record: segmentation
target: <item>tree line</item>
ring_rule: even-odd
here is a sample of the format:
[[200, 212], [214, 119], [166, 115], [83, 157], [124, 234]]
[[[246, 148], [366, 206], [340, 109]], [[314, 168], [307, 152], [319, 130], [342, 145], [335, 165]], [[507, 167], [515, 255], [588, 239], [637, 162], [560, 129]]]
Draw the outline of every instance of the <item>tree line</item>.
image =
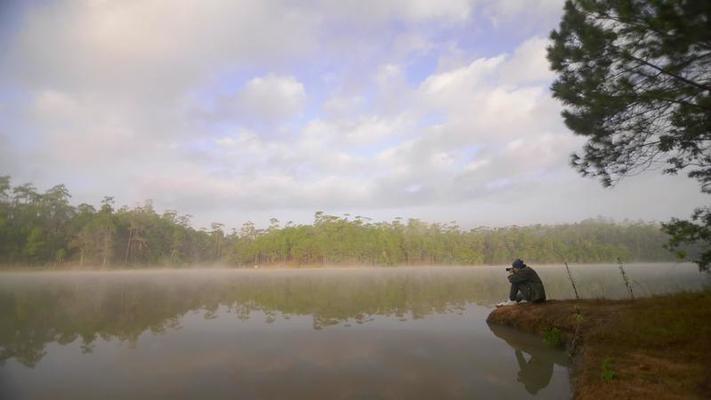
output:
[[215, 225], [211, 231], [194, 229], [190, 224], [190, 217], [170, 210], [159, 215], [149, 201], [133, 208], [123, 207], [115, 209], [113, 197], [105, 197], [98, 208], [85, 203], [74, 206], [69, 203], [70, 195], [65, 185], [57, 185], [40, 194], [33, 185], [27, 184], [11, 187], [9, 176], [0, 177], [0, 263], [7, 265], [54, 265], [68, 263], [83, 266], [140, 265], [179, 265], [216, 262], [222, 258], [220, 245], [224, 237], [220, 224]]
[[316, 212], [314, 224], [280, 227], [275, 219], [267, 230], [256, 230], [252, 224], [246, 224], [235, 239], [233, 261], [240, 265], [265, 264], [328, 265], [332, 264], [377, 265], [458, 265], [507, 264], [517, 257], [536, 263], [587, 262], [611, 262], [618, 259], [630, 261], [669, 261], [676, 257], [664, 248], [667, 238], [658, 224], [640, 222], [619, 224], [603, 219], [592, 219], [573, 224], [520, 226], [496, 228], [480, 227], [464, 231], [455, 223], [426, 223], [416, 219], [403, 220], [398, 218], [391, 222], [372, 222], [365, 217], [334, 216]]
[[209, 229], [195, 229], [190, 222], [190, 217], [170, 210], [158, 214], [149, 200], [140, 206], [116, 208], [112, 197], [105, 197], [98, 208], [85, 203], [75, 206], [70, 204], [70, 193], [64, 185], [57, 185], [41, 193], [30, 183], [12, 187], [9, 176], [0, 177], [0, 265], [148, 266], [157, 265], [175, 266], [223, 264], [243, 266], [264, 265], [459, 265], [506, 264], [515, 258], [537, 263], [583, 262], [642, 261], [672, 261], [676, 257], [663, 247], [668, 238], [657, 223], [637, 222], [617, 223], [600, 218], [571, 224], [515, 226], [496, 228], [482, 227], [466, 230], [452, 222], [444, 224], [397, 218], [390, 222], [374, 222], [366, 217], [347, 215], [335, 216], [316, 211], [313, 225], [282, 224], [272, 218], [268, 227], [262, 230], [250, 222], [227, 233], [222, 223], [213, 223]]

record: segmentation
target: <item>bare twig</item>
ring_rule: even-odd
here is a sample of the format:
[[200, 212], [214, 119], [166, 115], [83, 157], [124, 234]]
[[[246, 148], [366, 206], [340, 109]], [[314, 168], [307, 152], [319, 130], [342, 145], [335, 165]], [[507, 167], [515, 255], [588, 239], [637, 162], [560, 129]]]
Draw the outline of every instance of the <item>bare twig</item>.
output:
[[635, 298], [632, 287], [623, 266], [621, 259], [619, 257], [617, 258], [619, 269], [623, 278], [624, 283], [628, 290], [631, 299], [634, 300]]
[[568, 277], [570, 281], [574, 291], [576, 300], [578, 300], [580, 299], [578, 291], [570, 270], [567, 262], [565, 260], [564, 262]]
[[569, 353], [571, 357], [575, 354], [577, 348], [578, 340], [580, 337], [580, 332], [581, 324], [583, 320], [583, 317], [578, 306], [576, 304], [575, 309], [575, 329], [571, 343]]

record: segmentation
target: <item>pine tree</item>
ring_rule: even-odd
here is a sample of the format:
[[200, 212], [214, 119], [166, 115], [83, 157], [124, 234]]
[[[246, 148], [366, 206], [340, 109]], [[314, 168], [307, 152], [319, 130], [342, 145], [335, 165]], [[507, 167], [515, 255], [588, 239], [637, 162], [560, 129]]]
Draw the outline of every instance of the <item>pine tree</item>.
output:
[[[571, 156], [571, 164], [584, 176], [599, 177], [605, 186], [615, 185], [621, 178], [660, 164], [664, 166], [663, 173], [676, 174], [684, 170], [688, 176], [699, 181], [702, 191], [711, 194], [711, 2], [692, 0], [567, 0], [559, 29], [551, 33], [552, 44], [548, 49], [548, 59], [558, 77], [552, 86], [553, 96], [564, 103], [563, 117], [567, 126], [575, 133], [588, 139], [581, 153]], [[664, 229], [674, 237], [669, 246], [675, 248], [684, 243], [702, 241], [708, 249], [696, 260], [702, 269], [707, 268], [711, 259], [710, 208], [699, 208], [691, 221], [672, 220]]]

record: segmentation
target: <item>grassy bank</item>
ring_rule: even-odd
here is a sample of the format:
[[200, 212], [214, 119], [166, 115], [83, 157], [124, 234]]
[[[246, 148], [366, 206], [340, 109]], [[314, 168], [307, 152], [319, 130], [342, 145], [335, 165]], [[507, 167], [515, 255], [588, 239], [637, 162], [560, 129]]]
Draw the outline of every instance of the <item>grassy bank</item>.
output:
[[552, 301], [541, 305], [527, 304], [497, 308], [489, 315], [488, 322], [505, 325], [544, 336], [549, 342], [567, 346], [574, 354], [572, 381], [575, 399], [630, 398], [661, 399], [707, 399], [711, 391], [711, 290], [698, 293], [686, 293], [633, 300], [614, 301], [607, 300]]

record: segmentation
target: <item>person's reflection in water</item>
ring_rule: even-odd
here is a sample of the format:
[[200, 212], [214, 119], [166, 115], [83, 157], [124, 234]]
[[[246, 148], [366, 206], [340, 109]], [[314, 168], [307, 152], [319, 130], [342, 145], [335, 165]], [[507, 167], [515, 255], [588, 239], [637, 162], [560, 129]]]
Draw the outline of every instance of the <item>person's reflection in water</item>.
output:
[[529, 360], [527, 362], [521, 350], [516, 349], [515, 352], [520, 371], [518, 373], [518, 381], [524, 384], [527, 391], [532, 394], [536, 394], [541, 389], [545, 388], [550, 382], [553, 372], [553, 363], [544, 360], [532, 354]]
[[[569, 357], [563, 352], [551, 348], [539, 339], [522, 333], [508, 327], [489, 324], [489, 327], [496, 336], [502, 339], [510, 346], [514, 348], [515, 354], [519, 369], [517, 380], [523, 384], [525, 388], [530, 394], [535, 395], [549, 384], [552, 377], [555, 364], [568, 368], [570, 364]], [[527, 360], [524, 352], [528, 355], [529, 359]]]

